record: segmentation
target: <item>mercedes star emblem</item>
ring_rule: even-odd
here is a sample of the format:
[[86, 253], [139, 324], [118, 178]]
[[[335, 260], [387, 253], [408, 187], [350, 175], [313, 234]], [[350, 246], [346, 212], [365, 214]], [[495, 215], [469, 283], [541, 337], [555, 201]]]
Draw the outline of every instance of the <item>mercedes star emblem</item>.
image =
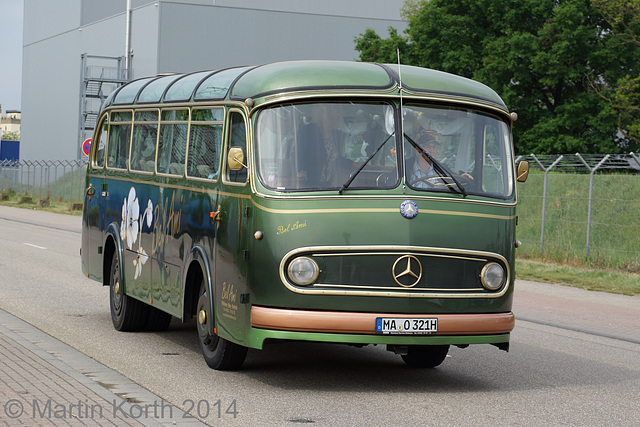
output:
[[393, 278], [398, 285], [409, 288], [418, 284], [422, 276], [422, 267], [420, 262], [414, 255], [403, 255], [396, 260], [392, 269]]
[[406, 200], [401, 203], [400, 210], [400, 212], [403, 217], [407, 219], [412, 219], [416, 217], [418, 213], [418, 207], [416, 203], [414, 201], [410, 200]]

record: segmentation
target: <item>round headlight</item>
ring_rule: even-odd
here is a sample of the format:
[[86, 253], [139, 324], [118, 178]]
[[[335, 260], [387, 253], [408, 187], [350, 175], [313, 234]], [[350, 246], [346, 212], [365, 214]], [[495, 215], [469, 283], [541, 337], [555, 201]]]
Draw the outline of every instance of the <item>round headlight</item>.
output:
[[481, 273], [481, 278], [482, 284], [487, 290], [494, 291], [498, 289], [503, 285], [505, 277], [505, 273], [504, 269], [500, 264], [494, 263], [490, 263], [485, 265]]
[[319, 268], [315, 261], [307, 257], [300, 257], [293, 260], [288, 267], [288, 275], [291, 281], [298, 285], [304, 286], [312, 284], [317, 280], [319, 273]]

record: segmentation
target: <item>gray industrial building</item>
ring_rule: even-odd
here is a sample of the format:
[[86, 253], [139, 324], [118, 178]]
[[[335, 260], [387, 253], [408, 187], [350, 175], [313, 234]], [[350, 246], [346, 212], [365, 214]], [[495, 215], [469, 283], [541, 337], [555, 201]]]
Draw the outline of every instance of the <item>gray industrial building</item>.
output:
[[32, 160], [62, 160], [83, 158], [82, 141], [91, 136], [100, 102], [123, 81], [161, 73], [194, 71], [296, 59], [324, 59], [357, 60], [354, 38], [369, 28], [384, 36], [391, 25], [401, 31], [406, 27], [399, 17], [404, 0], [84, 0], [25, 0], [24, 17], [21, 158]]

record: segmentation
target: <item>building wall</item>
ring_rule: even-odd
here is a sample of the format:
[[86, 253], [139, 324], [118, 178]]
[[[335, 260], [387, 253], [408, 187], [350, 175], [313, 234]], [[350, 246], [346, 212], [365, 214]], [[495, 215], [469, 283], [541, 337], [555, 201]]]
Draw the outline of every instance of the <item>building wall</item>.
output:
[[[132, 0], [131, 34], [132, 78], [167, 72], [185, 72], [296, 59], [324, 59], [355, 60], [354, 39], [369, 27], [384, 35], [390, 25], [402, 32], [406, 27], [398, 15], [404, 0]], [[65, 160], [82, 157], [80, 145], [84, 138], [78, 134], [80, 107], [81, 54], [115, 57], [125, 56], [125, 16], [126, 0], [27, 0], [25, 4], [24, 27], [21, 155], [23, 159]], [[95, 60], [97, 65], [114, 65], [106, 61]]]
[[[161, 8], [159, 71], [183, 71], [265, 63], [275, 61], [301, 59], [332, 59], [355, 60], [358, 54], [354, 49], [354, 38], [365, 31], [368, 26], [384, 33], [388, 26], [398, 24], [390, 20], [373, 20], [360, 17], [305, 13], [299, 11], [263, 10], [234, 7], [218, 7], [162, 3]], [[186, 25], [175, 25], [175, 22], [189, 23]]]

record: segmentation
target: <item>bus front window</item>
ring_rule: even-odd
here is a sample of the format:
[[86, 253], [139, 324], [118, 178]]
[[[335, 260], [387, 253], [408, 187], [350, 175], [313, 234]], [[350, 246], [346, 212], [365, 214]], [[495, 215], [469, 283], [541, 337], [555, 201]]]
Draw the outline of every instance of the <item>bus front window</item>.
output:
[[398, 163], [394, 121], [394, 110], [391, 105], [379, 103], [332, 102], [328, 103], [289, 104], [268, 108], [261, 112], [256, 123], [256, 145], [258, 178], [265, 187], [279, 191], [314, 191], [339, 189], [352, 178], [349, 189], [394, 188], [399, 184]]

